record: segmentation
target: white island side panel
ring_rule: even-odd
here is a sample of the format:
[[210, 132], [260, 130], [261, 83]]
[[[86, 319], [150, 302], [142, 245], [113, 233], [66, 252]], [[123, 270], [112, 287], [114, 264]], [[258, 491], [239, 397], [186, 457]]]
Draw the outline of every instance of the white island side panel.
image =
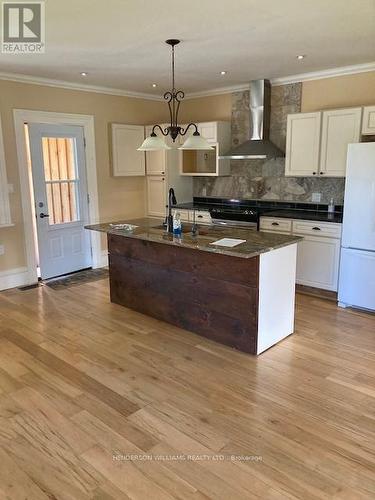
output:
[[296, 264], [297, 254], [297, 243], [289, 245], [260, 255], [259, 278], [259, 299], [258, 322], [258, 331], [257, 354], [259, 354], [289, 335], [294, 332], [295, 298]]

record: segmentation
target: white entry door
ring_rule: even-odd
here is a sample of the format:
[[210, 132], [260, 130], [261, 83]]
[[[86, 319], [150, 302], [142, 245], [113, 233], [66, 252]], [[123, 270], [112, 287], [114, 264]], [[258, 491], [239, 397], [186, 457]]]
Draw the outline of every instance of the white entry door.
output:
[[78, 126], [53, 125], [49, 124], [29, 124], [29, 131], [30, 151], [35, 200], [40, 271], [43, 279], [54, 277], [91, 267], [92, 261], [89, 232], [83, 228], [88, 222], [88, 199], [85, 162], [83, 128]]

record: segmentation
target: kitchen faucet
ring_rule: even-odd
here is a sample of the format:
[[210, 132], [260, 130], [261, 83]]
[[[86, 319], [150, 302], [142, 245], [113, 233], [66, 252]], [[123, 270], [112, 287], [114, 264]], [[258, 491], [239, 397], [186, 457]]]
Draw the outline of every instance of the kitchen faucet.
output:
[[175, 189], [171, 188], [169, 189], [168, 202], [168, 214], [166, 218], [166, 225], [169, 233], [173, 233], [173, 222], [172, 209], [172, 205], [176, 205], [177, 203], [174, 190]]

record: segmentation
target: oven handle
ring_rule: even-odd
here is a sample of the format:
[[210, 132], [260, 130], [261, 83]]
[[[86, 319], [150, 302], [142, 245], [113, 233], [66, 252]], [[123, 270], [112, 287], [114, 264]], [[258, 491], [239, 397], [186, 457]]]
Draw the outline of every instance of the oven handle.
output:
[[212, 218], [212, 223], [217, 225], [233, 227], [251, 229], [257, 229], [257, 223], [255, 222], [239, 222], [221, 219], [216, 219]]

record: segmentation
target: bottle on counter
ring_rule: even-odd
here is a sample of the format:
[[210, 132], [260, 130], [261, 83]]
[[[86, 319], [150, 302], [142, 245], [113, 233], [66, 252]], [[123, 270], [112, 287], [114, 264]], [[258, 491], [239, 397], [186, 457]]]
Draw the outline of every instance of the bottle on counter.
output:
[[328, 206], [328, 213], [334, 213], [335, 211], [335, 207], [334, 200], [335, 199], [331, 198], [329, 203]]
[[182, 226], [180, 214], [179, 212], [175, 212], [173, 219], [173, 234], [177, 236], [181, 236], [182, 232]]

